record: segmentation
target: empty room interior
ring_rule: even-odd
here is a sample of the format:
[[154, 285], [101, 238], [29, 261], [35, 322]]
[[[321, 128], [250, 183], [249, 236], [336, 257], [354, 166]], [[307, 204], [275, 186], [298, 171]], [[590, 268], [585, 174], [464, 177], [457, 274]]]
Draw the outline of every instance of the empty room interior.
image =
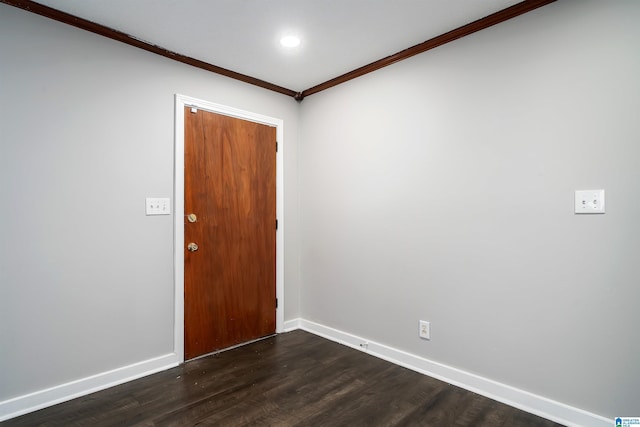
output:
[[[194, 255], [207, 252], [206, 244], [190, 245], [189, 226], [206, 222], [206, 215], [191, 217], [185, 173], [190, 119], [211, 111], [271, 127], [278, 146], [274, 158], [275, 275], [272, 331], [278, 339], [302, 333], [332, 341], [374, 359], [386, 361], [565, 426], [611, 426], [617, 416], [640, 417], [640, 214], [640, 0], [476, 1], [289, 1], [151, 2], [113, 2], [127, 7], [109, 14], [89, 2], [0, 0], [0, 164], [2, 216], [0, 227], [0, 422], [176, 367], [185, 362], [186, 284]], [[302, 45], [284, 50], [269, 38], [244, 57], [241, 42], [269, 27], [275, 33], [295, 18]], [[405, 50], [503, 10], [530, 9], [414, 52]], [[166, 13], [187, 5], [206, 8], [212, 22], [209, 34], [197, 28], [208, 20], [154, 21], [151, 9]], [[398, 37], [428, 21], [427, 6], [444, 13], [443, 27], [425, 25], [417, 39]], [[372, 23], [359, 39], [342, 40], [351, 18]], [[323, 33], [326, 45], [308, 38]], [[382, 22], [376, 6], [388, 8]], [[148, 210], [158, 200], [159, 215]]]

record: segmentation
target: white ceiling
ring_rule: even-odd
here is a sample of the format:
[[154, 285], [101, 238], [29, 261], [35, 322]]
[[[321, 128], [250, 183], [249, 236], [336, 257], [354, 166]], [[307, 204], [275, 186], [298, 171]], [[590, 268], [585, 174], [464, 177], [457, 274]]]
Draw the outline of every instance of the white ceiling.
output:
[[[515, 4], [521, 0], [37, 0], [42, 4], [123, 32], [152, 44], [237, 72], [291, 89], [297, 92], [306, 89]], [[302, 46], [287, 50], [279, 45], [280, 35], [290, 31], [298, 33], [302, 39]]]

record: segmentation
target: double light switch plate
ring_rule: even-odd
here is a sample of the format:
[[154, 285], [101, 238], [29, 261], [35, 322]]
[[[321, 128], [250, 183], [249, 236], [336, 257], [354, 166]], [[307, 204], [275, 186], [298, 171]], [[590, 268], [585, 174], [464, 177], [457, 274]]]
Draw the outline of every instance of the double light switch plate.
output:
[[575, 214], [601, 214], [605, 213], [605, 190], [579, 190], [575, 192]]

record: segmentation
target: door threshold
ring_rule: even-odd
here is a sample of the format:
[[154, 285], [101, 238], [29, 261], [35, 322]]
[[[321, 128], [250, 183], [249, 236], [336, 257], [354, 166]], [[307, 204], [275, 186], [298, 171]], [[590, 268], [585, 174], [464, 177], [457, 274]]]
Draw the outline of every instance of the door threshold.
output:
[[247, 345], [267, 339], [273, 337], [277, 335], [277, 333], [272, 334], [252, 340], [221, 349], [189, 359], [184, 361], [184, 363], [193, 361], [218, 354], [224, 352], [238, 348]]

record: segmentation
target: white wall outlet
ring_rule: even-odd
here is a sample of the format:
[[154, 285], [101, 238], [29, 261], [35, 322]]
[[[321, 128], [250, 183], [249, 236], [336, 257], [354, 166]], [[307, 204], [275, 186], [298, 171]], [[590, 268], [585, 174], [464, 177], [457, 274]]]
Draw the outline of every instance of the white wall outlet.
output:
[[170, 198], [146, 198], [146, 215], [167, 215], [171, 214], [170, 203]]
[[419, 322], [419, 337], [425, 339], [430, 340], [430, 322], [421, 320]]
[[605, 213], [605, 190], [579, 190], [575, 192], [575, 214], [600, 214]]

